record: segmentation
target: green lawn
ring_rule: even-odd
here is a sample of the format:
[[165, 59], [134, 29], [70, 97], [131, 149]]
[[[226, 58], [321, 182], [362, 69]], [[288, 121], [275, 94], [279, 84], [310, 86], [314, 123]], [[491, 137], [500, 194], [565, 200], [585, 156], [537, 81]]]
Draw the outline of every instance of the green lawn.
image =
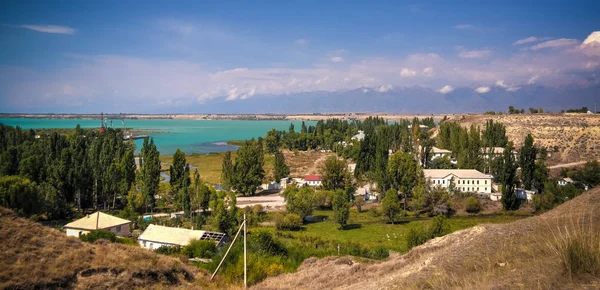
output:
[[[293, 240], [305, 236], [311, 236], [320, 238], [324, 240], [331, 240], [347, 242], [355, 242], [368, 247], [383, 246], [394, 251], [403, 252], [407, 251], [405, 236], [410, 228], [428, 226], [430, 218], [428, 217], [417, 218], [413, 217], [408, 217], [396, 224], [388, 224], [383, 221], [382, 217], [375, 217], [368, 211], [363, 211], [361, 214], [352, 208], [349, 222], [346, 230], [338, 230], [339, 226], [335, 223], [332, 211], [315, 211], [313, 215], [320, 215], [329, 217], [326, 221], [320, 222], [309, 223], [305, 225], [305, 230], [297, 232], [287, 232], [294, 236], [294, 239], [282, 239], [288, 244], [293, 243]], [[448, 219], [451, 231], [455, 231], [471, 227], [478, 224], [489, 223], [505, 223], [526, 217], [525, 215], [493, 214], [495, 215], [482, 215], [454, 216]]]
[[[217, 184], [222, 183], [220, 179], [221, 175], [222, 161], [225, 153], [212, 154], [198, 154], [186, 155], [186, 161], [190, 164], [198, 167], [202, 179], [209, 184]], [[274, 157], [270, 155], [266, 154], [264, 158], [265, 162], [264, 169], [267, 177], [272, 172], [273, 168]], [[159, 161], [170, 163], [172, 162], [172, 156], [161, 156]], [[233, 162], [237, 156], [237, 152], [231, 152], [232, 160]], [[191, 175], [193, 176], [193, 171]]]

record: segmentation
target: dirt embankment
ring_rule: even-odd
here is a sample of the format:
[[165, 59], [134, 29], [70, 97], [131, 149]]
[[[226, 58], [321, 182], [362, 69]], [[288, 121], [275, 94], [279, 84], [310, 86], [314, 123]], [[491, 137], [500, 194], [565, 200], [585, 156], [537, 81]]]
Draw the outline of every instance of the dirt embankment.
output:
[[0, 289], [135, 289], [185, 287], [199, 287], [197, 278], [206, 276], [195, 268], [184, 265], [180, 260], [155, 254], [145, 249], [100, 241], [93, 245], [84, 243], [73, 237], [66, 237], [64, 233], [18, 217], [10, 210], [0, 207]]
[[468, 127], [473, 124], [484, 127], [487, 120], [491, 119], [505, 125], [508, 138], [518, 148], [522, 145], [527, 134], [532, 134], [537, 145], [547, 148], [553, 154], [550, 160], [556, 163], [566, 163], [594, 159], [600, 159], [600, 115], [576, 114], [521, 114], [517, 115], [480, 115], [454, 116], [453, 120], [466, 127]]
[[296, 273], [270, 278], [255, 286], [256, 289], [600, 289], [600, 279], [592, 276], [568, 276], [563, 265], [551, 244], [559, 230], [572, 230], [577, 226], [582, 226], [591, 231], [600, 231], [600, 215], [592, 213], [600, 211], [600, 188], [589, 191], [545, 214], [502, 225], [483, 225], [459, 231], [430, 241], [404, 255], [395, 254], [382, 263], [369, 263], [350, 257], [332, 257], [321, 259], [311, 258], [306, 260]]

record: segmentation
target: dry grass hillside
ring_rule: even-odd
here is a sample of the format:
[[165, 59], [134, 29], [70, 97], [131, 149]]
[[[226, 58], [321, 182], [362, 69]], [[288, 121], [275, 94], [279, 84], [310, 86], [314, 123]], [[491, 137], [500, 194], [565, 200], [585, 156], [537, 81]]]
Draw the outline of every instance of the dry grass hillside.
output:
[[204, 277], [204, 273], [199, 273], [194, 268], [186, 266], [179, 260], [155, 254], [144, 249], [101, 241], [94, 244], [88, 244], [71, 237], [66, 237], [64, 233], [45, 227], [40, 224], [18, 217], [11, 211], [0, 206], [0, 289], [125, 289], [148, 288], [166, 288], [198, 286], [196, 278]]
[[456, 121], [460, 124], [467, 127], [473, 124], [479, 125], [483, 128], [487, 119], [492, 119], [505, 125], [509, 140], [513, 142], [517, 148], [521, 146], [526, 135], [531, 133], [534, 138], [536, 144], [546, 147], [550, 152], [557, 148], [559, 152], [553, 152], [553, 160], [560, 163], [600, 158], [600, 115], [574, 114], [524, 114], [522, 115], [483, 115], [455, 116], [451, 119]]
[[[598, 264], [600, 257], [600, 214], [600, 187], [587, 192], [547, 213], [511, 223], [498, 225], [483, 225], [460, 231], [432, 240], [421, 246], [415, 248], [405, 255], [393, 255], [386, 261], [379, 263], [370, 263], [349, 257], [332, 257], [321, 259], [312, 258], [306, 260], [296, 273], [270, 278], [255, 287], [257, 289], [514, 289], [600, 289], [600, 272]], [[561, 256], [564, 252], [556, 249], [562, 247], [567, 231], [571, 237], [578, 233], [592, 233], [596, 238], [590, 242], [595, 248], [596, 274], [569, 274]], [[584, 254], [579, 257], [591, 257]]]

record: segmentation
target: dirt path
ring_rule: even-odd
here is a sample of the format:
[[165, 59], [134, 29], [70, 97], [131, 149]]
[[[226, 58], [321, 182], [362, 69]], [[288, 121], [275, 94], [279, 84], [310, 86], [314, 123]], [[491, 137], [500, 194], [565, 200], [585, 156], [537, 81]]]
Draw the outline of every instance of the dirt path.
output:
[[[575, 167], [576, 166], [585, 164], [585, 163], [589, 161], [578, 161], [580, 162], [575, 162], [569, 163], [559, 164], [547, 167], [550, 169], [563, 168]], [[599, 161], [600, 163], [600, 160], [598, 160]]]
[[320, 164], [324, 162], [329, 156], [327, 155], [322, 155], [316, 160], [314, 162], [307, 170], [307, 174], [316, 174], [319, 172], [319, 168]]

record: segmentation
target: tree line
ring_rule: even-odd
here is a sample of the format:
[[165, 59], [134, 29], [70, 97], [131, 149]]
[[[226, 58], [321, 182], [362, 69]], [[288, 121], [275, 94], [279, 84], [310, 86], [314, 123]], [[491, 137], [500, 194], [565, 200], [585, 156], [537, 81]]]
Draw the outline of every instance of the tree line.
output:
[[[69, 216], [71, 208], [113, 209], [121, 205], [136, 177], [133, 142], [124, 142], [122, 131], [109, 128], [104, 133], [83, 129], [78, 126], [65, 136], [55, 132], [47, 136], [36, 136], [35, 130], [23, 130], [18, 127], [0, 125], [0, 202], [2, 206], [8, 207], [23, 215], [44, 214], [50, 219], [61, 219]], [[151, 188], [150, 182], [154, 175], [158, 179], [158, 173], [153, 173], [144, 179], [146, 188]], [[152, 192], [147, 190], [147, 195]], [[150, 152], [146, 149], [146, 155]]]

